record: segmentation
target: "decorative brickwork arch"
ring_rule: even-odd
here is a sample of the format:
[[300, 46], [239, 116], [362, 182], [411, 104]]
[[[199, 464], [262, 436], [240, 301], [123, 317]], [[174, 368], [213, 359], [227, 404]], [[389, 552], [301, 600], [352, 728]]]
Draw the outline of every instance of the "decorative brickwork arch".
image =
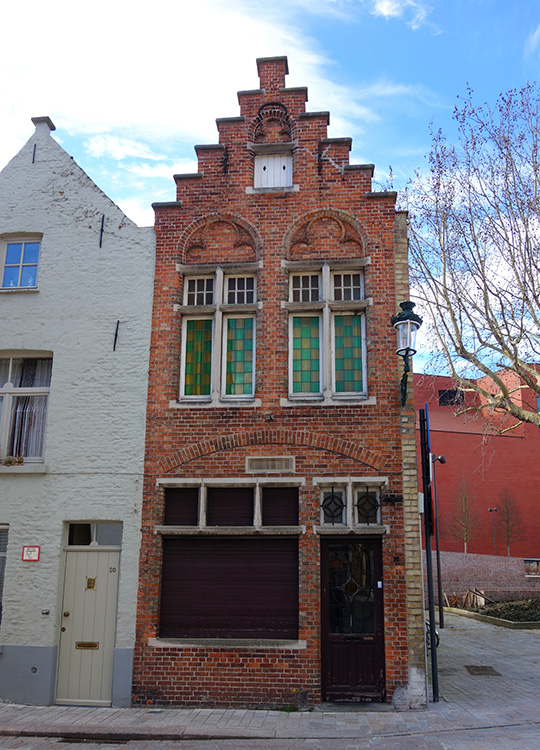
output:
[[261, 429], [208, 439], [181, 449], [160, 462], [160, 468], [167, 473], [173, 471], [182, 465], [205, 456], [222, 451], [264, 444], [302, 446], [330, 452], [357, 461], [378, 472], [383, 471], [388, 459], [352, 441], [345, 440], [331, 435], [299, 430], [269, 429]]
[[223, 213], [216, 213], [200, 217], [189, 225], [184, 231], [178, 244], [179, 254], [179, 262], [186, 264], [230, 262], [251, 262], [259, 259], [262, 244], [262, 240], [258, 231], [252, 223], [233, 214]]
[[343, 211], [327, 208], [303, 215], [297, 219], [287, 231], [283, 240], [283, 245], [287, 252], [289, 260], [304, 260], [326, 258], [330, 257], [337, 258], [363, 257], [370, 243], [369, 235], [357, 219], [353, 216]]
[[282, 104], [278, 102], [269, 102], [261, 106], [257, 114], [248, 127], [248, 140], [252, 143], [272, 143], [289, 142], [295, 140], [297, 136], [296, 129], [296, 125], [288, 113], [287, 108]]

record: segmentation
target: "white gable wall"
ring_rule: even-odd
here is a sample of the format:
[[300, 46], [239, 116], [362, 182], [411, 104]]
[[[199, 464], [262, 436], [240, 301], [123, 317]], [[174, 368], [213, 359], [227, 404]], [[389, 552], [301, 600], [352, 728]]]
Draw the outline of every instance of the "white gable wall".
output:
[[[19, 232], [42, 234], [36, 290], [0, 291], [0, 356], [20, 351], [53, 352], [53, 368], [43, 465], [0, 466], [0, 523], [10, 524], [0, 640], [0, 700], [36, 703], [51, 703], [61, 614], [65, 529], [68, 521], [122, 520], [123, 528], [115, 660], [115, 704], [129, 703], [131, 651], [134, 639], [144, 442], [144, 427], [154, 259], [154, 228], [139, 228], [104, 195], [51, 136], [47, 122], [40, 122], [29, 141], [0, 174], [0, 237]], [[22, 545], [41, 545], [40, 562], [22, 562]], [[105, 215], [104, 230], [100, 248], [101, 216]], [[112, 347], [119, 320], [116, 352]]]

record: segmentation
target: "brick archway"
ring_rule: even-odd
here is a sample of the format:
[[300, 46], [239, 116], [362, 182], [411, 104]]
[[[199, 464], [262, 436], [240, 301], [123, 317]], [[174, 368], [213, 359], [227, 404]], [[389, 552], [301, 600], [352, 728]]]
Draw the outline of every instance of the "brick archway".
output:
[[186, 255], [193, 245], [205, 246], [205, 235], [211, 226], [220, 223], [229, 224], [236, 234], [235, 245], [245, 245], [251, 248], [255, 259], [259, 259], [263, 243], [260, 233], [252, 223], [235, 214], [226, 212], [206, 214], [198, 218], [189, 224], [182, 233], [177, 245], [179, 262], [185, 262]]
[[312, 448], [343, 456], [359, 462], [370, 468], [379, 472], [383, 471], [387, 462], [387, 458], [354, 442], [327, 435], [306, 431], [276, 429], [272, 430], [264, 429], [232, 434], [205, 440], [184, 448], [165, 458], [159, 464], [162, 471], [170, 472], [182, 465], [205, 456], [222, 451], [251, 446], [268, 444], [279, 445], [293, 445]]
[[342, 234], [341, 241], [346, 241], [354, 237], [361, 247], [363, 255], [367, 253], [371, 241], [368, 233], [363, 225], [359, 222], [357, 218], [347, 212], [341, 210], [326, 208], [311, 212], [306, 213], [296, 219], [287, 230], [283, 238], [282, 245], [286, 250], [289, 256], [294, 245], [300, 241], [308, 241], [309, 230], [318, 220], [325, 219], [332, 219], [338, 223], [342, 229]]

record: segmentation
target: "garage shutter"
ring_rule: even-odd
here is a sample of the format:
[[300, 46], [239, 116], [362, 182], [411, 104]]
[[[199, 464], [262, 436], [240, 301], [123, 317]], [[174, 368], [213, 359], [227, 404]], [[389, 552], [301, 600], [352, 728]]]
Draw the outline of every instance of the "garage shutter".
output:
[[160, 628], [160, 637], [242, 638], [297, 639], [298, 633], [298, 539], [269, 537], [259, 538], [171, 537], [163, 539], [163, 561]]

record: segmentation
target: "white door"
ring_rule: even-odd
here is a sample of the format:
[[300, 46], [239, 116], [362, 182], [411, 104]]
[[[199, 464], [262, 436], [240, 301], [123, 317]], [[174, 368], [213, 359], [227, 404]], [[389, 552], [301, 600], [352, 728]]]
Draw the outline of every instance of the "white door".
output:
[[118, 583], [120, 552], [89, 547], [85, 549], [67, 550], [66, 559], [56, 693], [56, 703], [80, 705], [110, 705], [112, 700], [113, 655], [115, 639]]

